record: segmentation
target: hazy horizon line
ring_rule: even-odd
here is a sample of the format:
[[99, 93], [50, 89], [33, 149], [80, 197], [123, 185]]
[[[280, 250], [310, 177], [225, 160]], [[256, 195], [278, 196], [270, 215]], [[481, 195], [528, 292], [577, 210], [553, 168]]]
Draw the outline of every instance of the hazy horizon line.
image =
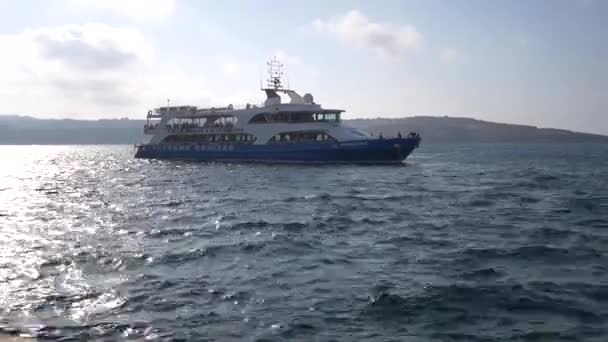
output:
[[[433, 118], [466, 119], [467, 119], [494, 124], [529, 127], [537, 129], [558, 130], [569, 131], [567, 132], [604, 136], [608, 137], [608, 133], [601, 133], [575, 130], [568, 128], [539, 126], [531, 124], [496, 121], [492, 121], [471, 116], [451, 115], [429, 114], [417, 114], [413, 115], [405, 115], [396, 117], [386, 116], [365, 117], [343, 118], [343, 120], [395, 120], [420, 117]], [[135, 118], [127, 116], [122, 117], [100, 118], [84, 118], [62, 117], [41, 117], [30, 114], [0, 114], [0, 118], [13, 116], [14, 117], [29, 118], [39, 120], [58, 120], [90, 121], [90, 122], [106, 120], [114, 120], [118, 121], [122, 120], [127, 121], [145, 121], [146, 117], [139, 118]]]

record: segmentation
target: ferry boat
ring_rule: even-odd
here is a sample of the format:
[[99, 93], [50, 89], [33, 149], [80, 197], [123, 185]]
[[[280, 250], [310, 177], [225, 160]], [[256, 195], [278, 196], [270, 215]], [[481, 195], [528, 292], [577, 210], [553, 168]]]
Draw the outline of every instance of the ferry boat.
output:
[[[264, 89], [266, 100], [260, 105], [248, 104], [240, 108], [230, 105], [220, 108], [201, 108], [194, 106], [169, 106], [157, 108], [148, 112], [144, 133], [150, 136], [147, 143], [136, 146], [135, 158], [195, 160], [203, 161], [282, 163], [325, 164], [400, 164], [419, 144], [422, 138], [416, 133], [411, 133], [404, 137], [400, 134], [396, 137], [374, 137], [360, 130], [343, 124], [341, 117], [342, 109], [327, 109], [316, 103], [310, 93], [300, 96], [296, 91], [282, 87], [282, 64], [275, 59], [269, 62], [269, 78]], [[283, 103], [280, 94], [285, 95], [289, 102]]]

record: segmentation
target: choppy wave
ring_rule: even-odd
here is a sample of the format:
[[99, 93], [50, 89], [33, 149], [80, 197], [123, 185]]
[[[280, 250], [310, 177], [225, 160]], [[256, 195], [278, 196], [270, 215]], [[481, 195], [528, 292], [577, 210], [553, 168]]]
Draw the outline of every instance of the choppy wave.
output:
[[440, 145], [424, 147], [413, 154], [405, 167], [306, 167], [216, 164], [135, 160], [130, 147], [0, 147], [8, 157], [0, 171], [0, 335], [35, 336], [43, 340], [203, 340], [308, 341], [312, 340], [517, 341], [605, 341], [608, 337], [608, 148], [600, 145]]

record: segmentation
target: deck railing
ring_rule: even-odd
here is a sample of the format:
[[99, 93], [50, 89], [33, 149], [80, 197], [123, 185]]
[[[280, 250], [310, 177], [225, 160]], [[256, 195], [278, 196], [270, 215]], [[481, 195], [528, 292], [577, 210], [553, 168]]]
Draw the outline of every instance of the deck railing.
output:
[[249, 104], [235, 105], [230, 105], [226, 107], [215, 107], [199, 108], [191, 106], [182, 106], [160, 107], [151, 111], [157, 115], [160, 115], [170, 113], [180, 115], [191, 115], [195, 116], [199, 115], [218, 114], [224, 114], [229, 113], [236, 110], [265, 107], [263, 103], [262, 104], [248, 103]]

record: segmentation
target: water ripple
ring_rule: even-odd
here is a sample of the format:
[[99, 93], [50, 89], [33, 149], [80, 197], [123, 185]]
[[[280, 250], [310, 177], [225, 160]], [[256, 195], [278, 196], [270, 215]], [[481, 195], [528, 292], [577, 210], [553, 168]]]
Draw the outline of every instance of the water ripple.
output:
[[402, 167], [319, 166], [309, 167], [173, 162], [132, 159], [132, 147], [56, 146], [0, 147], [4, 159], [0, 177], [0, 335], [31, 336], [46, 340], [253, 340], [260, 341], [361, 340], [472, 341], [605, 340], [608, 333], [608, 148], [600, 145], [482, 145], [425, 145]]

